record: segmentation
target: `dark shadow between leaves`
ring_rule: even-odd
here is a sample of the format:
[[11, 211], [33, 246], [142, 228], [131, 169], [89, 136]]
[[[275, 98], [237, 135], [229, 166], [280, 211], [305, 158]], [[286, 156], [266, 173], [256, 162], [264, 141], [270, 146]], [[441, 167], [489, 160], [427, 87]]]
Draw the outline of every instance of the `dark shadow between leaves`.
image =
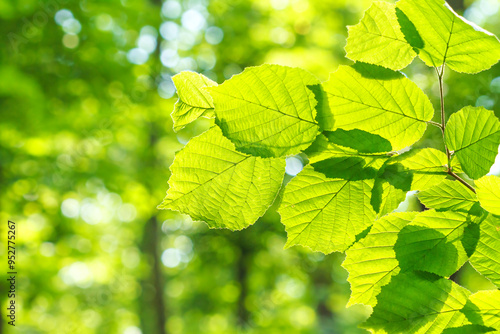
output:
[[360, 153], [383, 153], [392, 151], [392, 145], [388, 140], [378, 135], [357, 129], [349, 130], [338, 129], [332, 132], [324, 132], [329, 141], [335, 144], [356, 150]]
[[419, 50], [423, 48], [425, 44], [423, 40], [417, 30], [415, 26], [410, 20], [405, 13], [398, 8], [396, 8], [396, 12], [397, 18], [401, 28], [401, 30], [407, 42], [413, 47], [414, 51], [418, 54]]
[[317, 113], [316, 116], [316, 120], [320, 126], [321, 130], [329, 129], [333, 129], [335, 121], [334, 120], [334, 116], [329, 106], [328, 97], [321, 84], [314, 85], [308, 85], [307, 88], [311, 90], [313, 93], [317, 102], [315, 109]]
[[399, 72], [388, 69], [381, 66], [369, 64], [361, 62], [357, 62], [351, 66], [361, 75], [365, 78], [372, 79], [383, 80], [387, 80], [400, 79], [403, 75]]
[[[400, 273], [392, 278], [390, 283], [382, 287], [380, 293], [377, 297], [378, 302], [373, 311], [372, 315], [362, 327], [369, 329], [382, 330], [388, 333], [416, 333], [421, 328], [435, 319], [444, 306], [444, 300], [446, 300], [451, 290], [451, 284], [440, 284], [439, 281], [444, 279], [432, 274], [421, 272], [410, 272], [408, 273]], [[434, 287], [433, 284], [438, 284], [440, 287]], [[430, 290], [426, 294], [425, 290]]]
[[376, 178], [377, 170], [371, 167], [364, 167], [365, 161], [359, 157], [338, 157], [334, 158], [331, 158], [314, 163], [312, 166], [316, 171], [321, 173], [330, 178], [339, 178], [352, 181], [371, 179]]
[[442, 233], [429, 227], [413, 225], [407, 225], [399, 232], [397, 241], [394, 247], [396, 257], [403, 272], [408, 271], [417, 270], [424, 271], [447, 277], [457, 271], [458, 263], [458, 251], [455, 245], [446, 241], [446, 236]]
[[391, 185], [395, 188], [406, 192], [410, 191], [413, 178], [413, 174], [402, 165], [398, 163], [395, 164], [387, 165], [380, 170], [378, 176], [375, 181], [372, 191], [371, 204], [375, 212], [379, 212], [382, 204], [383, 196], [383, 186], [385, 182], [389, 183]]

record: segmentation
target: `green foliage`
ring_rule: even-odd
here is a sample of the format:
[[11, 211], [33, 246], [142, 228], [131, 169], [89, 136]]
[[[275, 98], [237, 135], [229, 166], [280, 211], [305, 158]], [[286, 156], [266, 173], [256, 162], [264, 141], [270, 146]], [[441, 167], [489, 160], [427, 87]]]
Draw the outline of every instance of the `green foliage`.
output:
[[171, 115], [174, 125], [174, 130], [178, 131], [185, 127], [188, 124], [201, 117], [213, 118], [214, 117], [212, 96], [202, 88], [207, 87], [216, 86], [217, 84], [201, 74], [185, 71], [173, 76], [172, 79], [176, 87], [179, 98]]
[[[496, 37], [492, 34], [482, 29], [455, 13], [444, 0], [402, 0], [397, 3], [397, 7], [411, 22], [419, 35], [411, 40], [411, 45], [416, 48], [420, 58], [429, 66], [438, 67], [445, 64], [455, 72], [476, 73], [487, 69], [498, 62], [500, 55], [500, 46]], [[405, 34], [409, 34], [413, 32], [409, 29]]]
[[479, 199], [481, 205], [484, 209], [493, 214], [500, 215], [500, 177], [491, 175], [483, 177], [476, 181], [477, 191], [477, 195]]
[[323, 84], [328, 100], [329, 112], [333, 114], [335, 122], [335, 128], [340, 128], [345, 130], [360, 129], [380, 136], [390, 142], [394, 151], [400, 150], [413, 144], [420, 139], [427, 127], [427, 122], [433, 118], [434, 112], [431, 102], [418, 87], [401, 73], [375, 66], [361, 63], [357, 63], [352, 66], [341, 66], [336, 72], [332, 73], [329, 80]]
[[221, 131], [218, 127], [214, 127], [198, 137], [194, 138], [177, 154], [171, 167], [172, 176], [169, 181], [170, 187], [166, 197], [159, 208], [176, 210], [189, 215], [194, 219], [206, 221], [210, 228], [227, 228], [233, 230], [239, 230], [252, 224], [262, 215], [273, 202], [280, 188], [283, 178], [285, 165], [283, 160], [270, 158], [266, 159], [244, 154], [235, 150], [233, 144], [222, 135]]
[[404, 68], [410, 64], [416, 55], [412, 47], [406, 40], [397, 17], [395, 5], [387, 2], [381, 2], [377, 1], [365, 12], [364, 16], [357, 25], [349, 27], [349, 35], [345, 49], [347, 53], [347, 57], [355, 61], [359, 61], [382, 66], [395, 70], [399, 70]]
[[446, 143], [451, 151], [453, 151], [460, 162], [463, 169], [472, 179], [477, 179], [488, 173], [491, 166], [494, 162], [498, 151], [498, 143], [500, 140], [500, 121], [495, 117], [494, 113], [481, 107], [477, 108], [468, 106], [451, 116], [446, 126]]
[[[171, 169], [170, 189], [161, 207], [175, 209], [207, 222], [210, 227], [240, 229], [254, 223], [272, 203], [281, 185], [285, 158], [297, 154], [309, 164], [289, 182], [285, 182], [277, 205], [288, 239], [285, 247], [300, 245], [322, 253], [346, 252], [343, 267], [348, 270], [352, 293], [348, 305], [363, 304], [373, 307], [373, 313], [362, 327], [377, 333], [433, 333], [452, 332], [462, 327], [469, 331], [493, 328], [500, 322], [496, 293], [485, 292], [469, 297], [470, 291], [449, 279], [468, 261], [484, 276], [497, 285], [500, 248], [496, 214], [500, 214], [500, 178], [486, 175], [493, 164], [500, 141], [500, 123], [493, 113], [483, 108], [469, 106], [452, 115], [446, 124], [444, 104], [444, 71], [446, 66], [458, 72], [475, 73], [489, 68], [500, 59], [500, 43], [495, 36], [471, 24], [440, 0], [401, 0], [395, 5], [379, 2], [373, 4], [358, 25], [350, 28], [346, 51], [355, 64], [340, 66], [323, 84], [303, 69], [274, 65], [250, 67], [220, 85], [204, 88], [214, 101], [215, 126], [190, 142], [177, 155]], [[428, 65], [436, 69], [440, 91], [441, 123], [433, 122], [434, 108], [426, 94], [403, 73], [395, 71], [409, 65], [416, 54]], [[444, 152], [431, 148], [411, 149], [424, 134], [429, 124], [439, 127], [443, 135]], [[394, 213], [409, 191], [420, 191], [418, 197], [430, 211]], [[487, 304], [483, 295], [496, 299], [492, 304]], [[191, 103], [181, 95], [182, 103]]]
[[275, 65], [262, 65], [264, 66], [247, 68], [244, 72], [231, 78], [219, 86], [209, 89], [215, 104], [216, 121], [222, 130], [225, 136], [235, 143], [237, 150], [251, 154], [266, 157], [279, 157], [299, 153], [310, 145], [319, 133], [319, 126], [315, 119], [317, 114], [315, 107], [317, 103], [313, 92], [307, 87], [319, 84], [318, 80], [304, 70]]

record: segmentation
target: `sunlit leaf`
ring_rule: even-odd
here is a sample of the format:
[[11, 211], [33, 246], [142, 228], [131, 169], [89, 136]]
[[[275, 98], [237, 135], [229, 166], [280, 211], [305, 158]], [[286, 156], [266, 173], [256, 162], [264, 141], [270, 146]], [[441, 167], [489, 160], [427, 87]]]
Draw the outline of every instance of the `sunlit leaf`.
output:
[[464, 171], [473, 179], [477, 179], [487, 174], [495, 161], [500, 143], [500, 122], [493, 112], [480, 107], [473, 107], [467, 106], [451, 116], [446, 126], [446, 142], [450, 150], [454, 151]]
[[463, 184], [457, 181], [445, 180], [443, 182], [419, 193], [418, 196], [419, 200], [428, 208], [452, 210], [457, 211], [469, 211], [478, 201], [478, 200], [475, 194]]
[[358, 24], [354, 26], [349, 26], [349, 35], [345, 49], [347, 53], [347, 57], [353, 60], [378, 65], [395, 70], [399, 70], [409, 65], [412, 61], [416, 54], [412, 47], [407, 41], [401, 29], [396, 13], [396, 6], [392, 3], [375, 1], [372, 5], [365, 13], [364, 16]]
[[392, 146], [392, 150], [400, 150], [413, 144], [420, 139], [427, 127], [427, 122], [432, 119], [434, 112], [432, 105], [423, 92], [412, 82], [402, 74], [377, 66], [360, 63], [350, 66], [340, 66], [336, 72], [332, 73], [329, 80], [322, 85], [327, 95], [329, 109], [333, 113], [335, 121], [335, 127], [346, 130], [359, 129], [378, 135], [388, 140]]
[[372, 330], [377, 333], [438, 334], [447, 328], [460, 326], [466, 319], [464, 314], [460, 311], [466, 303], [470, 292], [466, 289], [451, 281], [443, 278], [437, 278], [429, 274], [418, 274], [410, 272], [397, 274], [389, 284], [383, 287], [377, 298], [378, 302], [371, 316], [361, 327]]
[[176, 87], [179, 98], [174, 107], [174, 110], [171, 115], [174, 125], [174, 131], [178, 131], [185, 127], [188, 124], [201, 117], [213, 118], [215, 116], [213, 110], [214, 106], [210, 94], [203, 88], [206, 87], [216, 86], [218, 84], [213, 81], [200, 74], [194, 72], [184, 71], [172, 77], [172, 79]]
[[464, 308], [463, 312], [472, 323], [482, 325], [493, 328], [500, 331], [500, 290], [483, 290], [485, 291], [480, 291], [470, 296], [468, 301]]
[[470, 221], [465, 213], [454, 212], [450, 211], [442, 212], [437, 212], [434, 210], [429, 210], [421, 213], [409, 224], [403, 228], [399, 234], [394, 249], [396, 253], [396, 257], [403, 271], [414, 270], [427, 271], [442, 276], [450, 276], [455, 272], [467, 261], [468, 257], [466, 252], [461, 242], [464, 235], [464, 231]]
[[381, 287], [389, 283], [392, 276], [398, 274], [400, 270], [396, 255], [393, 248], [397, 240], [397, 236], [400, 230], [414, 219], [417, 213], [393, 213], [376, 221], [367, 236], [357, 242], [346, 251], [346, 258], [342, 265], [349, 273], [348, 280], [351, 286], [351, 296], [347, 306], [359, 303], [372, 306], [376, 304], [376, 297], [380, 291]]
[[498, 62], [500, 58], [500, 42], [494, 35], [455, 13], [451, 7], [443, 0], [402, 0], [397, 2], [397, 7], [405, 14], [414, 25], [422, 43], [412, 45], [418, 49], [420, 58], [429, 66], [438, 67], [445, 64], [455, 71], [470, 73], [476, 73], [487, 69]]
[[500, 177], [491, 175], [489, 176], [485, 176], [475, 181], [476, 189], [478, 198], [482, 207], [489, 212], [500, 216]]
[[189, 215], [194, 219], [204, 221], [212, 228], [227, 228], [233, 230], [239, 230], [252, 224], [262, 215], [273, 202], [281, 185], [284, 173], [285, 164], [284, 159], [265, 159], [244, 154], [236, 151], [233, 144], [223, 136], [219, 128], [215, 126], [208, 131], [190, 141], [182, 150], [177, 153], [170, 169], [172, 174], [169, 180], [170, 187], [164, 200], [158, 208], [176, 210]]
[[282, 222], [285, 226], [287, 233], [287, 240], [286, 247], [301, 245], [325, 253], [330, 253], [336, 251], [344, 251], [355, 241], [356, 237], [372, 224], [375, 214], [370, 204], [370, 195], [374, 181], [369, 179], [353, 181], [342, 179], [332, 179], [327, 177], [322, 173], [315, 171], [310, 165], [306, 168], [287, 184], [279, 211]]
[[276, 65], [263, 65], [256, 67], [248, 67], [240, 74], [234, 76], [220, 85], [209, 89], [215, 103], [216, 122], [221, 128], [225, 136], [231, 140], [239, 151], [262, 157], [279, 157], [298, 153], [308, 147], [314, 140], [319, 132], [319, 126], [315, 118], [317, 114], [315, 107], [317, 103], [313, 92], [307, 86], [319, 84], [318, 80], [305, 70]]
[[480, 224], [480, 237], [474, 252], [470, 260], [470, 262], [475, 269], [500, 288], [500, 218], [491, 215]]

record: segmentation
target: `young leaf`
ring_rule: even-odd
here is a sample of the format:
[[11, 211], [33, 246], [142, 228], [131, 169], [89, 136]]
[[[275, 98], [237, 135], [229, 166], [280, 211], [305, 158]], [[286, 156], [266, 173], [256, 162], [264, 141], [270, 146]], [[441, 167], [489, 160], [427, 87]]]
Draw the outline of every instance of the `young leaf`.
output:
[[396, 14], [396, 6], [392, 3], [375, 1], [372, 5], [365, 13], [364, 16], [357, 25], [348, 27], [349, 35], [345, 49], [349, 59], [382, 66], [394, 70], [399, 70], [409, 65], [417, 54], [406, 40], [399, 23]]
[[449, 280], [441, 278], [437, 279], [428, 274], [426, 275], [410, 272], [399, 274], [391, 279], [391, 283], [383, 287], [377, 298], [377, 303], [370, 318], [361, 326], [377, 333], [438, 334], [447, 328], [460, 326], [466, 320], [464, 315], [460, 311], [466, 303], [470, 292], [466, 289]]
[[407, 190], [425, 190], [445, 180], [448, 176], [446, 167], [447, 163], [447, 158], [445, 153], [431, 148], [416, 150], [412, 150], [393, 159], [388, 163], [391, 168], [386, 168], [385, 174], [387, 179], [393, 179], [398, 178], [402, 181], [399, 183], [409, 183], [410, 185]]
[[397, 7], [409, 18], [414, 25], [423, 42], [419, 48], [419, 57], [429, 66], [438, 67], [446, 63], [450, 68], [457, 72], [476, 73], [487, 69], [498, 62], [500, 58], [500, 42], [494, 35], [470, 22], [457, 14], [453, 10], [444, 0], [402, 0], [397, 3]]
[[418, 195], [419, 200], [427, 207], [437, 209], [459, 211], [464, 211], [466, 212], [472, 208], [478, 201], [476, 195], [464, 185], [458, 181], [444, 180], [443, 182], [435, 186], [421, 192]]
[[490, 215], [480, 225], [480, 236], [474, 252], [470, 260], [471, 265], [479, 272], [500, 288], [500, 218]]
[[353, 181], [341, 179], [330, 179], [323, 174], [314, 170], [312, 166], [307, 166], [286, 186], [279, 212], [288, 235], [285, 247], [290, 247], [294, 245], [300, 245], [308, 247], [315, 251], [320, 251], [326, 254], [336, 251], [344, 251], [355, 241], [357, 236], [372, 224], [375, 214], [370, 204], [370, 194], [373, 184], [373, 180], [363, 180]]
[[192, 139], [182, 150], [177, 153], [170, 169], [172, 174], [169, 180], [170, 187], [164, 200], [158, 208], [163, 209], [171, 209], [190, 215], [193, 219], [205, 221], [210, 228], [227, 228], [233, 230], [239, 230], [253, 224], [258, 218], [262, 216], [274, 200], [281, 186], [285, 165], [284, 159], [265, 159], [244, 154], [236, 151], [233, 144], [223, 136], [219, 128], [215, 126], [201, 135]]
[[481, 205], [485, 210], [491, 213], [496, 215], [500, 215], [500, 177], [489, 175], [481, 178], [475, 182], [477, 194]]
[[239, 151], [258, 156], [267, 157], [279, 157], [299, 153], [310, 145], [319, 133], [319, 126], [315, 118], [317, 113], [315, 107], [317, 103], [314, 94], [307, 86], [319, 84], [319, 81], [305, 70], [276, 65], [262, 65], [262, 66], [246, 68], [241, 74], [235, 76], [216, 87], [209, 88], [215, 104], [216, 122], [221, 128], [225, 136], [231, 140]]
[[449, 211], [445, 212], [437, 212], [434, 210], [429, 210], [421, 213], [408, 225], [403, 228], [399, 234], [394, 249], [402, 271], [415, 270], [425, 271], [447, 277], [451, 275], [455, 272], [467, 261], [468, 257], [466, 252], [461, 242], [464, 234], [464, 229], [468, 225], [469, 221], [466, 213], [453, 212]]
[[445, 136], [447, 144], [450, 150], [454, 151], [464, 170], [471, 178], [477, 179], [488, 173], [498, 153], [498, 148], [500, 144], [500, 123], [492, 111], [487, 110], [482, 107], [474, 107], [468, 106], [453, 114], [447, 122]]
[[178, 131], [185, 127], [188, 124], [201, 117], [213, 118], [215, 116], [213, 110], [214, 107], [212, 99], [209, 93], [203, 88], [205, 87], [218, 86], [215, 82], [198, 73], [188, 71], [184, 71], [172, 77], [174, 83], [179, 97], [178, 100], [174, 106], [174, 110], [171, 115], [174, 125], [174, 131]]
[[483, 290], [471, 295], [463, 310], [463, 312], [471, 323], [482, 325], [493, 328], [496, 330], [500, 331], [500, 290]]
[[329, 107], [334, 116], [336, 128], [347, 130], [358, 129], [378, 135], [388, 140], [392, 146], [392, 150], [400, 150], [413, 144], [420, 139], [427, 127], [427, 122], [432, 119], [434, 112], [432, 105], [427, 97], [417, 86], [402, 74], [377, 66], [360, 63], [350, 66], [340, 66], [336, 72], [332, 73], [329, 80], [322, 85], [327, 95]]
[[357, 242], [346, 251], [346, 257], [342, 265], [349, 273], [348, 280], [351, 286], [351, 296], [347, 305], [348, 306], [359, 303], [372, 306], [377, 305], [376, 297], [380, 291], [381, 287], [388, 284], [393, 276], [398, 274], [400, 270], [396, 255], [393, 249], [397, 239], [397, 235], [401, 229], [412, 221], [418, 213], [415, 212], [393, 213], [376, 221], [368, 234], [362, 239]]

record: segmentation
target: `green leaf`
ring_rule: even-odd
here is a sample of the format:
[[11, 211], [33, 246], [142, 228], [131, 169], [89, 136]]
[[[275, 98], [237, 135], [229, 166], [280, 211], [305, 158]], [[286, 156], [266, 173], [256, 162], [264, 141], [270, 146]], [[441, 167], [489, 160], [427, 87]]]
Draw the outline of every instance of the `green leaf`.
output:
[[389, 141], [381, 136], [357, 129], [350, 130], [338, 129], [336, 131], [330, 132], [325, 132], [329, 142], [338, 145], [355, 150], [360, 153], [371, 154], [378, 154], [392, 151], [392, 147]]
[[468, 324], [460, 327], [448, 328], [441, 333], [446, 334], [472, 334], [487, 333], [495, 330], [492, 328], [479, 325]]
[[214, 107], [212, 99], [210, 95], [204, 88], [205, 87], [218, 86], [215, 82], [198, 73], [188, 71], [184, 71], [172, 77], [174, 83], [179, 97], [178, 100], [174, 106], [174, 110], [171, 115], [174, 125], [174, 131], [179, 131], [187, 125], [200, 117], [204, 117], [211, 118], [215, 117], [213, 109]]
[[[279, 211], [282, 222], [285, 226], [288, 235], [288, 239], [285, 247], [300, 245], [308, 247], [315, 251], [320, 251], [326, 254], [336, 251], [344, 251], [355, 242], [357, 236], [372, 224], [375, 214], [370, 204], [370, 195], [373, 185], [373, 180], [363, 180], [353, 181], [341, 179], [332, 179], [327, 177], [322, 173], [315, 171], [312, 166], [307, 166], [298, 175], [287, 184]], [[340, 162], [339, 169], [342, 167]]]
[[473, 179], [477, 179], [487, 174], [495, 161], [500, 143], [500, 123], [492, 111], [487, 110], [482, 107], [475, 107], [467, 106], [452, 115], [447, 123], [445, 132], [446, 142], [450, 150], [452, 150], [460, 162], [464, 171]]
[[470, 260], [471, 265], [479, 272], [500, 288], [500, 218], [490, 215], [480, 225], [480, 236], [474, 252]]
[[300, 153], [311, 144], [319, 133], [319, 126], [315, 118], [317, 113], [315, 107], [317, 103], [314, 94], [307, 86], [320, 84], [318, 80], [305, 70], [276, 65], [263, 65], [256, 67], [248, 67], [240, 74], [234, 76], [220, 85], [208, 89], [212, 96], [215, 104], [216, 122], [221, 127], [223, 134], [233, 142], [239, 151], [262, 157], [278, 157]]
[[413, 144], [420, 139], [427, 127], [427, 122], [432, 119], [434, 112], [432, 105], [429, 100], [419, 88], [402, 74], [377, 66], [360, 63], [350, 66], [340, 66], [336, 72], [332, 73], [329, 80], [323, 84], [328, 100], [328, 105], [335, 118], [335, 127], [347, 130], [358, 129], [378, 135], [388, 140], [392, 146], [392, 150], [400, 150]]
[[402, 0], [397, 3], [397, 7], [409, 18], [414, 25], [423, 42], [419, 49], [419, 57], [429, 66], [438, 67], [446, 63], [450, 68], [458, 72], [475, 73], [485, 70], [497, 63], [500, 58], [500, 44], [497, 38], [492, 34], [472, 23], [455, 13], [451, 7], [443, 0]]
[[371, 316], [361, 327], [370, 329], [377, 333], [396, 333], [415, 334], [419, 333], [438, 334], [447, 328], [460, 326], [466, 320], [464, 315], [460, 311], [466, 303], [469, 291], [449, 280], [441, 278], [437, 278], [427, 275], [410, 272], [399, 274], [391, 279], [391, 283], [383, 287], [377, 298], [378, 302]]
[[424, 148], [426, 149], [412, 150], [397, 157], [389, 162], [392, 168], [386, 168], [386, 179], [393, 179], [399, 178], [401, 183], [409, 183], [407, 190], [425, 190], [445, 180], [448, 176], [446, 167], [447, 163], [447, 158], [445, 153], [431, 148]]
[[402, 271], [416, 270], [425, 271], [446, 277], [451, 275], [455, 272], [467, 261], [468, 257], [461, 241], [464, 235], [464, 230], [470, 221], [465, 213], [453, 212], [449, 211], [445, 212], [437, 212], [434, 210], [429, 210], [421, 213], [409, 224], [402, 229], [399, 234], [394, 249]]
[[397, 235], [401, 229], [412, 221], [418, 213], [415, 212], [405, 213], [393, 213], [376, 221], [368, 234], [346, 251], [346, 257], [342, 265], [349, 273], [348, 280], [351, 286], [351, 296], [347, 305], [348, 306], [359, 303], [372, 306], [377, 305], [376, 297], [380, 291], [381, 287], [388, 284], [393, 276], [398, 274], [400, 270], [396, 255], [393, 248], [397, 240]]
[[489, 176], [485, 176], [475, 181], [477, 196], [479, 199], [481, 206], [487, 211], [491, 213], [496, 215], [500, 215], [500, 177], [491, 175]]
[[458, 181], [444, 180], [443, 182], [435, 186], [421, 192], [418, 195], [419, 200], [428, 208], [441, 209], [457, 211], [469, 211], [478, 201], [476, 195], [464, 185]]
[[193, 219], [205, 221], [210, 228], [227, 228], [233, 230], [239, 230], [252, 224], [265, 213], [267, 209], [273, 202], [281, 186], [284, 173], [285, 164], [284, 159], [265, 159], [244, 154], [236, 151], [233, 144], [223, 136], [220, 129], [215, 126], [201, 135], [192, 139], [182, 150], [177, 153], [170, 169], [172, 174], [169, 180], [170, 187], [164, 200], [158, 208], [163, 209], [171, 209], [190, 215]]
[[409, 65], [417, 54], [406, 40], [404, 35], [401, 30], [396, 13], [396, 5], [386, 2], [376, 2], [365, 12], [364, 16], [357, 25], [348, 27], [349, 34], [346, 47], [347, 57], [352, 60], [378, 65], [395, 70], [399, 70]]
[[470, 296], [468, 301], [464, 308], [463, 312], [466, 316], [468, 320], [475, 324], [482, 325], [493, 328], [496, 330], [500, 331], [500, 290], [482, 290]]

